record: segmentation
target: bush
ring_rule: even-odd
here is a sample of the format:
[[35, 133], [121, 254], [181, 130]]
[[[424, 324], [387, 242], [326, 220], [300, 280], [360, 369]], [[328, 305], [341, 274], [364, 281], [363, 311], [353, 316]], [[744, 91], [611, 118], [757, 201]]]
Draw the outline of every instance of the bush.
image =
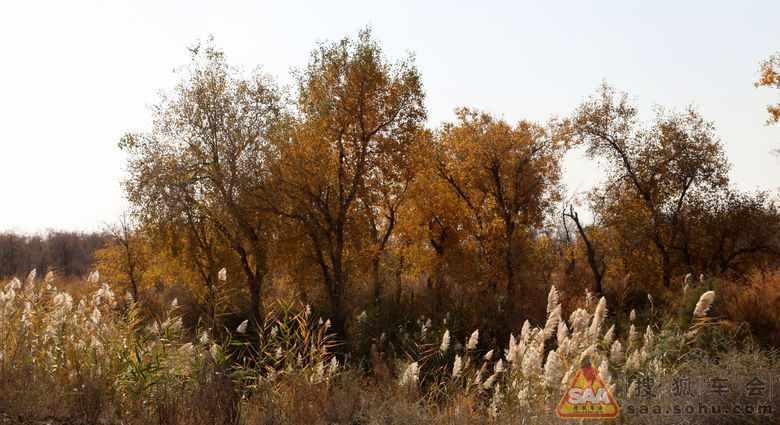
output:
[[[547, 319], [535, 327], [526, 319], [518, 335], [509, 334], [503, 342], [495, 329], [465, 329], [467, 321], [447, 312], [437, 321], [425, 317], [386, 324], [377, 310], [361, 315], [352, 333], [367, 345], [364, 354], [354, 350], [339, 358], [328, 320], [315, 316], [310, 307], [292, 298], [274, 301], [262, 323], [239, 322], [240, 316], [232, 316], [229, 329], [184, 329], [177, 304], [166, 307], [162, 318], [141, 320], [136, 305], [116, 298], [108, 286], [93, 280], [80, 300], [56, 288], [52, 278], [41, 281], [33, 275], [24, 282], [16, 278], [6, 284], [0, 294], [0, 423], [15, 418], [23, 422], [51, 420], [133, 424], [320, 424], [343, 423], [382, 424], [559, 423], [553, 412], [584, 354], [597, 354], [594, 365], [619, 403], [639, 403], [633, 396], [638, 384], [649, 378], [669, 384], [670, 379], [692, 373], [717, 376], [746, 376], [755, 372], [778, 375], [778, 352], [753, 344], [745, 327], [730, 329], [706, 313], [710, 306], [723, 310], [728, 303], [712, 304], [712, 297], [701, 295], [707, 287], [690, 287], [675, 316], [664, 317], [661, 311], [636, 315], [608, 314], [606, 297], [596, 300], [587, 293], [582, 305], [566, 316], [554, 286], [541, 306]], [[709, 415], [696, 423], [746, 423], [767, 418]], [[700, 397], [701, 402], [741, 404], [757, 401], [735, 391], [724, 398]], [[617, 422], [630, 422], [643, 418], [624, 413]], [[369, 336], [381, 329], [392, 329], [392, 335]], [[671, 401], [663, 397], [651, 400], [669, 408]]]

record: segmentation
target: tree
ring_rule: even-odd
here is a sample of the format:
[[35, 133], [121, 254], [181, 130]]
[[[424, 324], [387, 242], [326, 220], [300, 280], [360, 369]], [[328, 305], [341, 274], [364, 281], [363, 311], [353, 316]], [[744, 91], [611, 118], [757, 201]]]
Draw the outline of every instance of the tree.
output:
[[452, 290], [446, 286], [452, 283], [477, 281], [482, 276], [474, 271], [479, 267], [473, 236], [474, 232], [470, 231], [468, 219], [462, 208], [462, 202], [451, 188], [450, 183], [440, 177], [436, 159], [443, 157], [443, 145], [436, 140], [433, 134], [429, 134], [424, 142], [413, 152], [415, 175], [409, 190], [410, 196], [409, 203], [399, 216], [399, 232], [404, 242], [402, 251], [411, 261], [413, 269], [426, 277], [428, 289], [433, 291], [437, 310], [441, 303], [444, 290]]
[[36, 268], [40, 274], [50, 270], [66, 276], [82, 276], [92, 267], [93, 253], [105, 243], [106, 235], [99, 233], [86, 233], [67, 231], [50, 231], [43, 235], [27, 235], [11, 233], [0, 233], [0, 278], [19, 275], [26, 275], [31, 269]]
[[[778, 89], [780, 89], [780, 51], [773, 55], [771, 55], [767, 60], [760, 62], [760, 75], [759, 80], [754, 83], [754, 87], [768, 87]], [[768, 105], [767, 110], [770, 115], [766, 123], [768, 125], [775, 124], [780, 122], [780, 103], [773, 105]]]
[[650, 242], [656, 252], [662, 281], [665, 288], [670, 285], [675, 266], [673, 261], [674, 247], [679, 241], [681, 227], [685, 225], [682, 214], [686, 201], [696, 193], [710, 193], [726, 186], [728, 165], [719, 140], [715, 135], [713, 124], [706, 122], [692, 107], [678, 113], [667, 113], [658, 107], [654, 122], [648, 126], [641, 126], [636, 120], [637, 110], [629, 101], [626, 93], [618, 93], [605, 84], [596, 96], [590, 98], [576, 110], [569, 129], [575, 141], [586, 144], [588, 157], [601, 159], [606, 161], [608, 177], [600, 193], [603, 216], [607, 225], [621, 230], [624, 239], [639, 242], [643, 240]]
[[598, 298], [603, 294], [602, 281], [607, 269], [607, 265], [603, 251], [598, 253], [592, 237], [589, 237], [586, 231], [586, 227], [580, 220], [579, 215], [575, 210], [573, 205], [569, 205], [569, 211], [563, 210], [563, 224], [567, 240], [571, 244], [567, 223], [567, 219], [571, 220], [575, 225], [579, 239], [584, 244], [587, 261], [593, 275], [594, 281], [594, 293]]
[[[274, 183], [266, 186], [265, 197], [277, 214], [298, 222], [309, 240], [309, 248], [313, 259], [320, 271], [331, 308], [334, 330], [341, 337], [345, 336], [345, 314], [344, 295], [350, 272], [347, 263], [348, 247], [355, 244], [354, 233], [361, 227], [358, 206], [362, 204], [364, 212], [375, 211], [362, 216], [378, 220], [376, 200], [382, 189], [376, 185], [378, 179], [395, 194], [402, 192], [403, 182], [397, 182], [390, 163], [401, 160], [420, 133], [426, 115], [420, 78], [412, 57], [394, 64], [387, 62], [378, 44], [370, 38], [370, 30], [362, 30], [357, 40], [345, 39], [338, 43], [322, 44], [313, 53], [309, 65], [298, 77], [297, 113], [289, 118], [288, 132], [274, 147], [273, 173], [275, 177]], [[385, 231], [377, 230], [383, 241], [391, 228], [392, 212], [383, 225]], [[396, 195], [379, 195], [391, 204]]]
[[[448, 187], [459, 199], [471, 222], [473, 231], [489, 271], [495, 273], [498, 268], [493, 265], [500, 262], [507, 295], [512, 296], [516, 288], [516, 272], [519, 246], [529, 246], [528, 240], [533, 236], [533, 231], [543, 224], [546, 214], [558, 197], [556, 187], [560, 178], [560, 159], [567, 145], [551, 135], [541, 126], [524, 121], [513, 126], [488, 114], [463, 108], [456, 111], [457, 123], [445, 125], [439, 133], [439, 143], [443, 144], [435, 165], [438, 176], [446, 182]], [[494, 279], [490, 284], [494, 289], [497, 283]], [[526, 243], [517, 243], [524, 238]]]
[[[112, 250], [109, 248], [113, 247], [119, 258], [112, 259], [115, 261], [103, 261], [102, 263], [108, 263], [113, 264], [118, 274], [124, 275], [126, 283], [129, 288], [133, 301], [138, 303], [139, 287], [140, 282], [147, 260], [144, 251], [144, 242], [137, 232], [132, 226], [127, 215], [122, 215], [117, 224], [107, 226], [107, 230], [110, 237], [107, 249], [99, 251], [96, 255], [99, 263], [102, 256], [106, 260]], [[107, 278], [106, 273], [102, 275]]]
[[254, 194], [265, 177], [265, 152], [268, 138], [281, 114], [280, 94], [269, 77], [257, 72], [245, 77], [227, 65], [222, 52], [210, 45], [202, 49], [198, 46], [192, 49], [192, 62], [171, 97], [166, 95], [154, 109], [155, 122], [153, 130], [147, 134], [129, 135], [119, 144], [130, 153], [129, 176], [124, 185], [140, 221], [161, 229], [173, 224], [188, 229], [189, 238], [199, 242], [202, 253], [209, 257], [208, 280], [213, 282], [217, 272], [213, 259], [213, 235], [203, 229], [212, 229], [219, 234], [218, 240], [233, 251], [249, 292], [250, 310], [256, 319], [260, 319], [262, 282], [267, 272], [267, 249], [271, 227], [271, 217], [262, 207]]
[[681, 251], [692, 272], [732, 279], [741, 279], [748, 278], [752, 272], [764, 266], [776, 266], [780, 255], [780, 213], [764, 191], [753, 195], [729, 189], [717, 192], [687, 204], [685, 216], [689, 218], [693, 225], [686, 227], [685, 240], [687, 244], [681, 246]]

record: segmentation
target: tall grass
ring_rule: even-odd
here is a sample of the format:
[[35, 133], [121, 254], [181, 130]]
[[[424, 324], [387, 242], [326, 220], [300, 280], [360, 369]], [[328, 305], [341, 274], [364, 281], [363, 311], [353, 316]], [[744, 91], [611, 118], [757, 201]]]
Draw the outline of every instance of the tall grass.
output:
[[[159, 318], [145, 317], [127, 296], [118, 296], [94, 274], [88, 288], [79, 299], [58, 288], [53, 274], [40, 279], [32, 272], [26, 280], [11, 279], [0, 292], [0, 418], [20, 418], [25, 421], [49, 417], [76, 418], [89, 422], [184, 424], [189, 423], [512, 423], [556, 423], [554, 410], [584, 354], [595, 354], [595, 366], [612, 393], [621, 401], [630, 400], [638, 382], [649, 377], [658, 381], [695, 370], [731, 374], [747, 373], [754, 369], [778, 373], [777, 353], [723, 335], [718, 319], [707, 315], [716, 309], [720, 295], [716, 291], [690, 290], [697, 297], [686, 310], [687, 319], [673, 318], [655, 319], [647, 314], [611, 315], [605, 297], [597, 300], [586, 294], [585, 303], [566, 316], [554, 285], [547, 294], [546, 320], [535, 327], [527, 319], [518, 333], [509, 335], [507, 344], [500, 347], [477, 328], [458, 334], [449, 315], [437, 321], [421, 317], [412, 328], [371, 340], [367, 357], [344, 351], [331, 334], [328, 319], [315, 316], [310, 307], [293, 298], [276, 300], [261, 323], [245, 320], [226, 328], [184, 328], [181, 307], [174, 301]], [[362, 312], [356, 319], [358, 333], [380, 317]], [[630, 422], [633, 418], [623, 415], [619, 421]], [[625, 323], [615, 323], [614, 318], [625, 318]], [[739, 402], [739, 395], [732, 395], [731, 402]], [[715, 423], [724, 418], [707, 419]]]

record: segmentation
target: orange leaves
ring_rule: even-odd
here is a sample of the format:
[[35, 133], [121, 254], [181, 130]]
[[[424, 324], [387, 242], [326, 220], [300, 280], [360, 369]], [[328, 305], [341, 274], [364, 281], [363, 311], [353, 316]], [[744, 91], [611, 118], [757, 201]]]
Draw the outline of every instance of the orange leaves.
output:
[[456, 110], [457, 122], [444, 125], [435, 136], [437, 157], [432, 165], [433, 173], [444, 185], [442, 189], [457, 201], [457, 213], [463, 218], [464, 240], [473, 239], [482, 265], [495, 286], [499, 280], [506, 282], [508, 292], [513, 292], [518, 259], [528, 255], [518, 252], [528, 247], [528, 243], [518, 243], [529, 236], [529, 231], [537, 229], [543, 224], [545, 215], [558, 196], [556, 185], [560, 178], [560, 159], [566, 145], [558, 139], [550, 137], [545, 129], [538, 125], [524, 121], [512, 126], [483, 112], [462, 108]]
[[[760, 75], [759, 80], [754, 83], [755, 87], [767, 87], [780, 89], [780, 52], [778, 52], [765, 61], [761, 62], [759, 71]], [[780, 122], [780, 103], [773, 105], [768, 105], [766, 110], [770, 113], [770, 117], [765, 124], [769, 125]]]

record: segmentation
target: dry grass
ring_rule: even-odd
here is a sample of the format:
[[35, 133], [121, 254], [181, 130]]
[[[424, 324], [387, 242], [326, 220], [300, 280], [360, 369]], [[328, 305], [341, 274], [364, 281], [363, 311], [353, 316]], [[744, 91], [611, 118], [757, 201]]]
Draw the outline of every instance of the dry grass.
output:
[[[545, 319], [536, 326], [527, 321], [516, 335], [498, 338], [496, 329], [465, 329], [474, 318], [463, 319], [455, 313], [431, 320], [424, 316], [375, 337], [375, 332], [388, 327], [378, 310], [361, 317], [351, 332], [362, 341], [340, 357], [328, 323], [295, 299], [276, 301], [262, 324], [250, 323], [236, 331], [237, 319], [226, 315], [227, 329], [187, 329], [179, 320], [184, 313], [179, 305], [166, 306], [160, 319], [141, 319], [137, 307], [114, 295], [108, 286], [96, 283], [81, 286], [81, 299], [73, 299], [53, 281], [32, 280], [7, 282], [0, 292], [0, 423], [33, 423], [212, 424], [383, 424], [562, 423], [553, 412], [583, 353], [597, 354], [600, 373], [618, 400], [629, 402], [630, 385], [647, 376], [660, 380], [692, 372], [738, 376], [761, 370], [778, 375], [778, 353], [741, 340], [744, 334], [724, 334], [722, 323], [708, 316], [672, 320], [645, 314], [631, 323], [625, 314], [610, 315], [607, 300], [567, 294], [567, 315], [555, 289], [536, 303]], [[732, 308], [731, 316], [758, 306], [758, 297], [777, 293], [776, 285], [740, 295], [716, 295], [713, 312]], [[756, 423], [767, 418], [714, 416], [701, 423]], [[693, 289], [680, 313], [689, 316], [705, 287]], [[618, 422], [625, 423], [644, 419], [624, 414]], [[726, 400], [730, 403], [746, 402], [736, 392]], [[724, 297], [735, 297], [734, 305], [717, 302]], [[401, 317], [414, 311], [409, 305], [409, 311], [395, 311]], [[448, 344], [441, 339], [447, 330], [451, 336]], [[760, 325], [755, 310], [749, 318]]]

